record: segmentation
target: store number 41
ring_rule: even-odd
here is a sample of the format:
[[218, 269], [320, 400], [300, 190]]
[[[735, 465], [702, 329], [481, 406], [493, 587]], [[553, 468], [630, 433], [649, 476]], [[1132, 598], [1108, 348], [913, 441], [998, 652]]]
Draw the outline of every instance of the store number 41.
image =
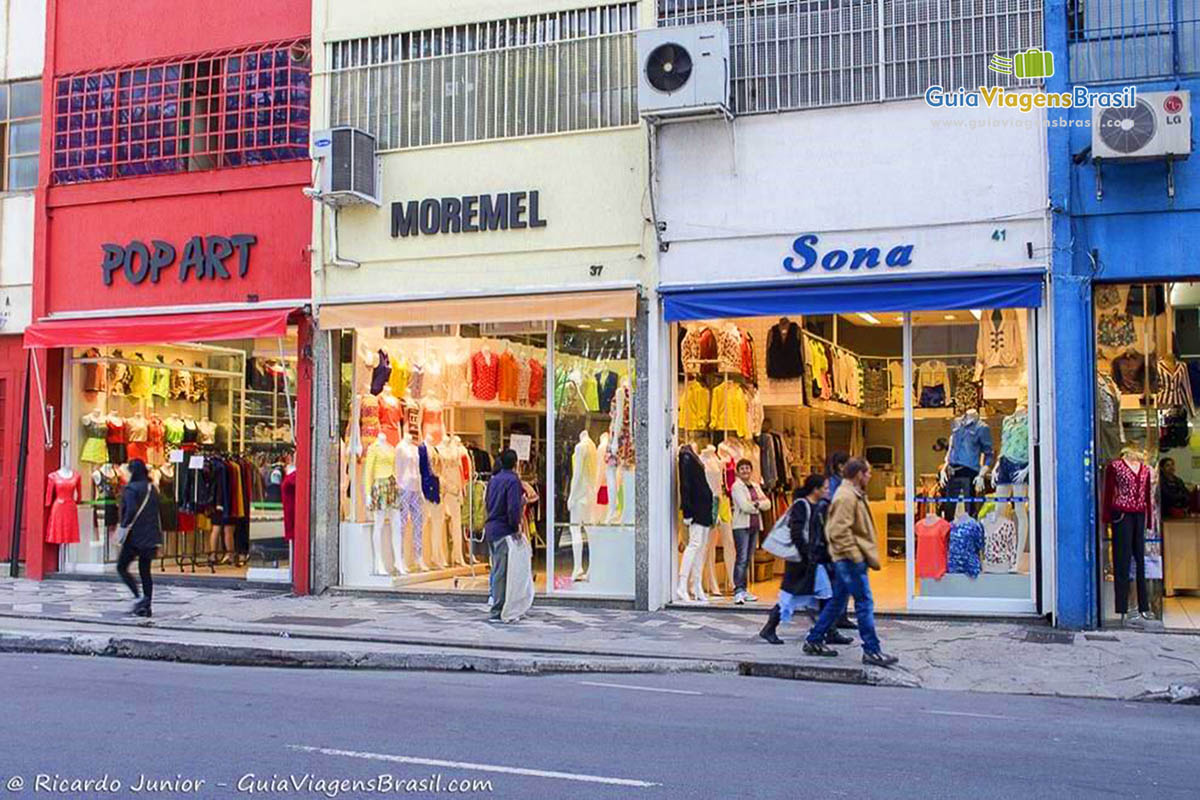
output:
[[995, 241], [1006, 241], [1006, 229], [998, 228], [999, 229], [994, 229], [991, 235], [991, 239]]

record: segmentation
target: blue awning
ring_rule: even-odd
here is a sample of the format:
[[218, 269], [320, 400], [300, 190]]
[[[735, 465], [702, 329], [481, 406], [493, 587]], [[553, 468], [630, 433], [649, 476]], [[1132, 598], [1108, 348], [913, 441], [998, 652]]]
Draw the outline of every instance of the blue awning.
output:
[[745, 287], [660, 287], [659, 292], [664, 298], [664, 316], [669, 322], [713, 318], [866, 312], [889, 312], [1040, 307], [1042, 302], [1044, 270], [1002, 274], [861, 281], [813, 282]]

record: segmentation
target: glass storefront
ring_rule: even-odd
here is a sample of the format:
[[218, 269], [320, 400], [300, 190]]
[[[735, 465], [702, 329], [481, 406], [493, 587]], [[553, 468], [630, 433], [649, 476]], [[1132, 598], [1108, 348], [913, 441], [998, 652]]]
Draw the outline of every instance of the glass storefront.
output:
[[1102, 284], [1094, 289], [1094, 338], [1096, 350], [1096, 479], [1101, 561], [1101, 616], [1106, 624], [1146, 625], [1160, 622], [1170, 628], [1200, 628], [1200, 434], [1195, 433], [1196, 402], [1200, 394], [1200, 283]]
[[532, 545], [535, 590], [539, 593], [631, 598], [634, 593], [635, 496], [633, 321], [617, 317], [586, 320], [367, 326], [343, 329], [337, 336], [340, 380], [341, 498], [340, 582], [342, 586], [432, 592], [488, 592], [489, 576], [485, 494], [499, 452], [515, 449], [527, 501], [522, 528]]
[[883, 569], [871, 577], [877, 608], [886, 611], [910, 610], [1033, 613], [1036, 609], [1038, 535], [1034, 446], [1036, 388], [1032, 336], [1036, 315], [1027, 307], [742, 317], [676, 323], [677, 442], [698, 454], [717, 504], [714, 526], [704, 531], [685, 525], [677, 513], [675, 601], [733, 602], [738, 589], [738, 537], [734, 535], [731, 491], [736, 463], [743, 458], [752, 462], [753, 480], [770, 502], [757, 541], [752, 538], [746, 559], [746, 588], [752, 601], [774, 604], [783, 563], [757, 546], [808, 474], [827, 475], [844, 456], [864, 458], [873, 466], [868, 492]]
[[47, 492], [66, 499], [77, 495], [78, 525], [74, 531], [65, 516], [55, 515], [46, 541], [61, 543], [61, 569], [68, 572], [98, 573], [112, 571], [120, 549], [115, 534], [120, 515], [119, 502], [131, 459], [145, 460], [160, 494], [160, 519], [164, 540], [153, 566], [158, 573], [290, 582], [291, 548], [284, 521], [285, 486], [292, 472], [295, 453], [296, 341], [294, 327], [286, 338], [250, 339], [207, 343], [139, 344], [69, 349], [65, 367], [64, 469], [51, 474]]

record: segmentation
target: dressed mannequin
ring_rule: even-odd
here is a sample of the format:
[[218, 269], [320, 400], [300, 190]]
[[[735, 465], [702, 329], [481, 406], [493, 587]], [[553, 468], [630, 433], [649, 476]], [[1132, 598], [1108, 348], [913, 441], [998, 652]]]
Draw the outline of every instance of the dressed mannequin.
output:
[[[723, 595], [717, 575], [715, 558], [717, 546], [721, 545], [724, 558], [725, 573], [725, 586], [731, 590], [733, 585], [733, 575], [735, 547], [732, 534], [731, 519], [723, 521], [719, 511], [710, 530], [707, 541], [704, 576], [705, 585], [710, 593], [719, 597]], [[715, 447], [708, 444], [700, 453], [700, 458], [704, 466], [706, 480], [715, 498], [724, 497], [724, 467]], [[720, 500], [717, 508], [721, 508]]]
[[[1029, 427], [1027, 406], [1022, 402], [1009, 417], [1005, 418], [1002, 425], [1001, 446], [994, 480], [997, 498], [1028, 497], [1029, 451]], [[1026, 501], [1014, 501], [1010, 503], [1002, 503], [1000, 513], [1016, 522], [1017, 542], [1013, 560], [1008, 571], [1016, 573], [1028, 539], [1028, 509]]]
[[[443, 569], [448, 567], [445, 522], [445, 510], [442, 503], [439, 478], [437, 492], [425, 490], [426, 482], [423, 475], [422, 485], [423, 489], [424, 532], [430, 544], [430, 563], [434, 568]], [[429, 471], [432, 475], [439, 476], [444, 468], [442, 453], [428, 434], [420, 447], [424, 452]]]
[[[953, 423], [950, 442], [940, 476], [940, 481], [948, 497], [966, 497], [982, 491], [993, 460], [993, 449], [991, 433], [987, 423], [983, 421], [977, 409], [969, 409]], [[950, 501], [942, 506], [943, 517], [950, 520], [957, 515], [956, 504]], [[957, 501], [957, 506], [964, 506], [972, 516], [976, 513], [977, 503], [966, 505], [961, 501]]]
[[462, 508], [464, 489], [469, 476], [467, 452], [458, 435], [453, 435], [446, 444], [439, 447], [442, 467], [439, 476], [444, 518], [451, 545], [451, 561], [456, 566], [465, 566], [463, 547]]
[[80, 542], [77, 503], [81, 501], [81, 475], [65, 465], [48, 476], [45, 504], [50, 510], [46, 527], [45, 541], [54, 544], [71, 544]]
[[[621, 377], [610, 407], [611, 411], [610, 429], [612, 433], [610, 447], [616, 460], [616, 472], [621, 502], [618, 510], [616, 506], [611, 507], [609, 518], [610, 522], [619, 522], [623, 524], [633, 524], [635, 515], [635, 490], [634, 483], [635, 451], [632, 424], [632, 388], [628, 377]], [[610, 476], [610, 495], [613, 481]]]
[[108, 462], [108, 453], [106, 444], [107, 426], [105, 415], [98, 409], [90, 412], [83, 417], [81, 421], [83, 426], [85, 440], [80, 456], [80, 462], [94, 464], [102, 464]]
[[609, 489], [606, 477], [607, 467], [606, 458], [609, 448], [610, 435], [608, 431], [604, 431], [601, 435], [597, 445], [597, 452], [596, 475], [595, 484], [597, 488], [596, 502], [594, 506], [591, 522], [598, 524], [604, 522], [608, 515], [610, 504], [615, 503], [617, 498], [609, 496]]
[[148, 462], [148, 430], [149, 422], [140, 408], [132, 416], [126, 419], [127, 458], [131, 460], [136, 458]]
[[428, 441], [440, 445], [444, 439], [444, 410], [442, 402], [436, 396], [428, 394], [422, 402], [421, 428], [423, 437]]
[[373, 529], [374, 574], [386, 575], [388, 571], [383, 557], [385, 520], [391, 522], [392, 575], [406, 575], [403, 553], [402, 522], [398, 504], [398, 495], [395, 474], [396, 451], [381, 432], [368, 448], [364, 456], [363, 477], [369, 493], [367, 508], [372, 515]]
[[704, 466], [691, 443], [686, 443], [680, 448], [678, 458], [681, 507], [684, 523], [688, 532], [687, 543], [681, 557], [678, 582], [675, 595], [678, 601], [689, 603], [694, 600], [701, 603], [709, 602], [701, 585], [703, 549], [713, 523], [713, 494], [706, 479]]
[[397, 500], [402, 532], [406, 523], [411, 523], [411, 546], [416, 564], [416, 570], [422, 572], [429, 570], [424, 560], [423, 529], [424, 500], [421, 483], [420, 454], [412, 432], [403, 436], [395, 450], [395, 472], [398, 490]]
[[398, 445], [400, 440], [400, 433], [404, 424], [404, 407], [401, 401], [393, 392], [391, 384], [385, 384], [378, 398], [378, 411], [379, 429], [386, 437], [390, 445], [394, 447]]
[[217, 425], [218, 424], [206, 417], [197, 422], [197, 427], [198, 443], [204, 445], [214, 445], [216, 437]]
[[106, 439], [108, 455], [108, 461], [113, 464], [121, 464], [127, 461], [125, 423], [124, 418], [114, 410], [109, 413], [105, 419], [107, 427]]
[[583, 525], [591, 520], [596, 496], [595, 480], [598, 454], [596, 445], [591, 438], [589, 432], [585, 429], [579, 433], [579, 440], [574, 449], [572, 457], [572, 471], [567, 503], [569, 516], [573, 566], [572, 579], [577, 581], [586, 580], [587, 576], [583, 569]]
[[[1126, 624], [1138, 624], [1145, 619], [1152, 619], [1148, 601], [1145, 571], [1145, 534], [1148, 515], [1151, 509], [1151, 471], [1140, 450], [1132, 446], [1126, 446], [1121, 457], [1109, 463], [1106, 468], [1102, 508], [1103, 521], [1112, 527], [1112, 557], [1115, 593], [1115, 609]], [[1129, 576], [1131, 560], [1135, 571], [1138, 608], [1141, 615], [1128, 613]]]

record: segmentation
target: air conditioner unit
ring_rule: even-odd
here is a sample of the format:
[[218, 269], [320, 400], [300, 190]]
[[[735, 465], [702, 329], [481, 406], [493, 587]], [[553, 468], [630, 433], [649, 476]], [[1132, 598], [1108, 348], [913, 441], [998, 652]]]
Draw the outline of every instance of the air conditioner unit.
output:
[[1138, 92], [1134, 107], [1116, 108], [1094, 108], [1092, 115], [1092, 158], [1103, 161], [1125, 161], [1172, 157], [1177, 159], [1189, 157], [1191, 150], [1190, 95], [1188, 91], [1170, 91], [1166, 92]]
[[311, 155], [318, 165], [317, 184], [311, 194], [315, 199], [332, 206], [340, 206], [369, 203], [377, 206], [381, 205], [379, 197], [380, 169], [375, 137], [362, 130], [346, 126], [316, 131], [311, 136]]
[[639, 112], [644, 117], [655, 119], [682, 118], [729, 114], [729, 36], [722, 23], [706, 23], [688, 26], [661, 28], [638, 31], [639, 84], [638, 89]]

